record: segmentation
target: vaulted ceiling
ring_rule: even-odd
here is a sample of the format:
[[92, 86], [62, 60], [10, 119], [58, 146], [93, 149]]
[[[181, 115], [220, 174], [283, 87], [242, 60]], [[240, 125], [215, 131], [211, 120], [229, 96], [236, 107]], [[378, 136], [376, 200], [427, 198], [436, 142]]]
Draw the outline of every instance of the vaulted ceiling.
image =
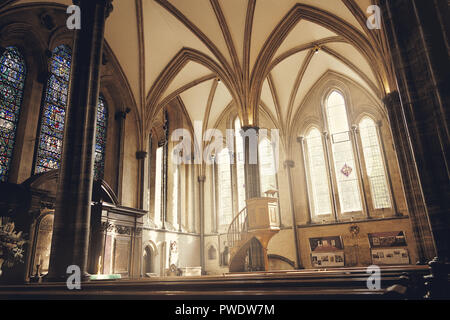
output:
[[[234, 101], [244, 125], [258, 124], [258, 109], [262, 106], [278, 126], [285, 132], [289, 131], [296, 111], [311, 88], [328, 71], [339, 73], [358, 83], [374, 97], [380, 98], [389, 91], [390, 73], [385, 41], [380, 30], [369, 30], [366, 26], [367, 8], [372, 4], [372, 0], [113, 0], [114, 9], [106, 23], [106, 40], [120, 63], [133, 94], [144, 128], [150, 126], [153, 117], [165, 104], [176, 98], [181, 99], [192, 121], [202, 121], [212, 128], [228, 105]], [[19, 0], [10, 5], [17, 5], [34, 2], [30, 0]], [[55, 1], [70, 6], [70, 0]]]

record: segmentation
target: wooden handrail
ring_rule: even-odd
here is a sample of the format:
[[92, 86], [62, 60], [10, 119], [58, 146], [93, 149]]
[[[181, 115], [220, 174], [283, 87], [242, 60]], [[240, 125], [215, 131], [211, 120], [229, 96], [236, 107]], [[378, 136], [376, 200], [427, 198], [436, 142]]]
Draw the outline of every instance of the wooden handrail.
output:
[[236, 242], [240, 241], [242, 233], [248, 231], [248, 222], [247, 207], [245, 207], [236, 215], [230, 224], [228, 228], [227, 237], [228, 246], [231, 248], [235, 246]]

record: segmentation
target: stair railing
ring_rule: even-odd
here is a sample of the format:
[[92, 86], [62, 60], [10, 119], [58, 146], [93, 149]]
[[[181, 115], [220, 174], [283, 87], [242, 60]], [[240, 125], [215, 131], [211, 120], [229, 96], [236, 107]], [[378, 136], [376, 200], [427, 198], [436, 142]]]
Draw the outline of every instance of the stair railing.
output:
[[241, 210], [238, 214], [232, 221], [229, 226], [228, 230], [227, 237], [228, 246], [231, 248], [235, 246], [242, 238], [242, 234], [248, 232], [248, 218], [247, 209], [245, 206], [245, 208]]

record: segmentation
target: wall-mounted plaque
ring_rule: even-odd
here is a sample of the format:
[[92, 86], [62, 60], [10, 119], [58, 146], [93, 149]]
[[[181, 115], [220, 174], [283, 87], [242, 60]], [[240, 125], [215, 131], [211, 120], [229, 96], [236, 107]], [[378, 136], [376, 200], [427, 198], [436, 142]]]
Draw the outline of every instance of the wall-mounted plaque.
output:
[[311, 262], [313, 267], [321, 268], [326, 267], [341, 267], [345, 265], [344, 256], [344, 249], [342, 241], [339, 236], [335, 236], [331, 237], [309, 238], [311, 253]]
[[114, 251], [114, 274], [129, 274], [129, 263], [131, 247], [130, 245], [131, 243], [129, 238], [116, 238], [114, 244], [115, 242]]

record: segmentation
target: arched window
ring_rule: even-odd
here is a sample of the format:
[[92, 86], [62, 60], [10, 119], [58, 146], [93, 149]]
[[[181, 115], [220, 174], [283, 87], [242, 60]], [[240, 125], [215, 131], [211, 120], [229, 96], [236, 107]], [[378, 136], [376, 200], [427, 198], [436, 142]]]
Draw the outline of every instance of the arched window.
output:
[[363, 152], [367, 175], [370, 183], [371, 193], [373, 201], [373, 205], [375, 209], [391, 208], [391, 203], [384, 164], [376, 124], [372, 119], [365, 117], [359, 124], [360, 133]]
[[[216, 158], [216, 163], [220, 164], [216, 167], [217, 179], [215, 183], [215, 190], [218, 206], [216, 206], [216, 215], [219, 222], [219, 228], [223, 230], [223, 227], [228, 225], [232, 220], [236, 216], [247, 206], [246, 202], [245, 167], [244, 138], [241, 133], [241, 125], [240, 120], [237, 116], [232, 123], [234, 134], [234, 145], [235, 150], [234, 154], [227, 149], [223, 149]], [[258, 150], [258, 156], [261, 196], [266, 197], [266, 191], [277, 191], [278, 185], [276, 172], [278, 158], [275, 157], [275, 153], [274, 146], [270, 138], [265, 136], [261, 138], [257, 146]], [[249, 139], [249, 143], [253, 143], [258, 142], [253, 136], [248, 135], [245, 139]], [[226, 206], [226, 213], [224, 212]]]
[[346, 104], [343, 95], [334, 90], [329, 96], [326, 103], [326, 113], [331, 142], [333, 159], [339, 197], [340, 211], [343, 213], [358, 212], [362, 211], [362, 205], [355, 156], [347, 114]]
[[103, 179], [104, 175], [105, 157], [105, 152], [107, 133], [108, 116], [108, 112], [105, 101], [102, 95], [99, 96], [97, 111], [96, 139], [95, 148], [94, 176], [94, 179], [97, 180]]
[[149, 246], [146, 246], [144, 252], [144, 264], [143, 266], [144, 274], [150, 274], [155, 272], [154, 260], [154, 253], [153, 249]]
[[40, 131], [35, 164], [35, 174], [40, 173], [59, 168], [63, 142], [65, 113], [67, 103], [71, 64], [71, 50], [67, 45], [62, 45], [55, 48], [49, 62], [50, 76], [48, 80], [42, 109]]
[[307, 154], [307, 164], [309, 169], [310, 191], [310, 198], [312, 214], [316, 217], [322, 215], [332, 215], [332, 207], [330, 193], [329, 182], [327, 174], [327, 168], [321, 132], [316, 128], [312, 128], [306, 136]]
[[236, 156], [235, 160], [236, 164], [237, 188], [238, 204], [238, 210], [240, 211], [246, 207], [246, 198], [245, 175], [245, 159], [244, 146], [244, 142], [243, 138], [241, 134], [241, 128], [240, 119], [236, 117], [235, 124], [235, 144]]
[[217, 252], [214, 246], [211, 245], [208, 250], [208, 260], [216, 260], [217, 258]]
[[302, 140], [302, 147], [304, 154], [304, 163], [307, 176], [310, 216], [312, 222], [323, 221], [328, 217], [337, 221], [341, 219], [345, 220], [360, 216], [359, 218], [378, 216], [385, 217], [386, 209], [395, 208], [395, 200], [392, 196], [392, 192], [381, 138], [376, 122], [371, 118], [367, 116], [362, 119], [357, 126], [353, 125], [350, 132], [350, 123], [345, 100], [342, 94], [335, 90], [330, 94], [325, 102], [325, 111], [324, 116], [327, 129], [329, 133], [327, 140], [323, 139], [319, 130], [314, 128], [307, 133], [306, 139]]
[[218, 221], [220, 226], [226, 226], [231, 223], [233, 215], [232, 191], [231, 178], [231, 165], [229, 149], [225, 148], [218, 154], [217, 163], [217, 172], [218, 180], [217, 178], [218, 204]]
[[181, 222], [182, 221], [178, 221], [178, 217], [179, 213], [180, 203], [179, 203], [181, 199], [180, 194], [180, 170], [179, 165], [174, 164], [173, 167], [173, 179], [172, 200], [172, 222], [174, 222], [174, 224], [180, 224]]
[[26, 73], [26, 68], [24, 59], [16, 47], [7, 47], [0, 59], [0, 182], [6, 182], [8, 179], [9, 170], [12, 158], [15, 141], [17, 127], [23, 95]]
[[275, 163], [275, 159], [273, 147], [271, 143], [268, 138], [263, 138], [259, 143], [259, 160], [260, 178], [261, 192], [262, 196], [266, 196], [265, 192], [272, 190], [277, 190], [277, 184]]
[[163, 157], [164, 147], [162, 146], [157, 148], [156, 153], [155, 166], [156, 164], [155, 177], [155, 191], [154, 210], [155, 214], [154, 215], [155, 221], [161, 222], [162, 206], [162, 202], [161, 200], [162, 196], [163, 174]]
[[[47, 84], [40, 122], [40, 130], [35, 162], [34, 169], [35, 174], [46, 172], [59, 168], [61, 156], [64, 134], [65, 113], [67, 105], [71, 65], [71, 48], [66, 45], [60, 45], [53, 50], [52, 56], [49, 61], [49, 66], [50, 74]], [[97, 108], [97, 119], [94, 168], [94, 179], [102, 179], [104, 175], [104, 168], [107, 122], [108, 114], [104, 98], [99, 96]]]

